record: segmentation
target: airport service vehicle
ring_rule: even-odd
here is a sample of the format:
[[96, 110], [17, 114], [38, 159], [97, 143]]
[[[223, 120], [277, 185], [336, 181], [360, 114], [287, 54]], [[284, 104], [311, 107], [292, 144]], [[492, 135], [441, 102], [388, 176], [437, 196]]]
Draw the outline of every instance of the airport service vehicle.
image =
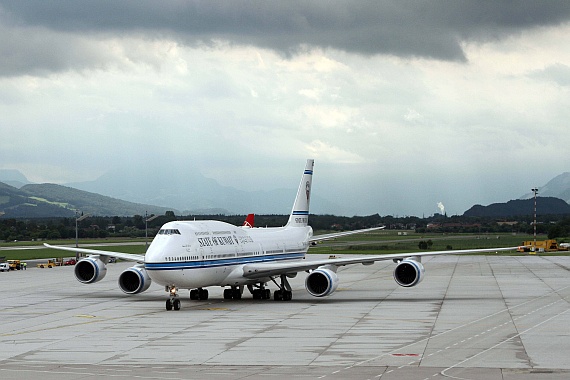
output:
[[7, 263], [0, 263], [0, 272], [9, 271], [10, 271], [10, 265]]
[[523, 241], [522, 246], [517, 250], [520, 252], [546, 252], [567, 251], [569, 250], [568, 245], [564, 243], [558, 244], [555, 239], [549, 239], [545, 240], [539, 240], [535, 242], [531, 240], [529, 241]]
[[334, 293], [339, 283], [337, 269], [341, 266], [357, 264], [370, 265], [376, 261], [393, 260], [396, 265], [393, 274], [396, 284], [405, 287], [417, 286], [423, 279], [425, 271], [420, 258], [427, 255], [460, 254], [476, 252], [493, 252], [501, 250], [513, 250], [518, 247], [395, 254], [313, 260], [305, 258], [307, 251], [313, 243], [351, 234], [368, 232], [384, 228], [380, 227], [314, 236], [312, 229], [308, 224], [314, 160], [308, 159], [287, 224], [283, 227], [261, 228], [246, 226], [236, 226], [220, 221], [175, 221], [164, 224], [150, 245], [145, 255], [138, 255], [90, 249], [45, 245], [50, 248], [89, 254], [75, 265], [74, 273], [78, 281], [87, 284], [98, 282], [106, 276], [109, 258], [114, 257], [135, 262], [135, 264], [121, 273], [118, 280], [120, 289], [127, 294], [138, 294], [148, 289], [152, 281], [163, 286], [169, 294], [166, 304], [166, 310], [180, 310], [181, 304], [178, 294], [179, 289], [189, 289], [191, 300], [208, 300], [208, 287], [219, 286], [226, 288], [223, 293], [225, 299], [241, 299], [245, 287], [255, 299], [271, 299], [271, 293], [266, 284], [272, 282], [279, 288], [272, 294], [275, 301], [291, 301], [293, 292], [287, 278], [296, 277], [298, 272], [308, 272], [305, 281], [306, 290], [314, 297], [325, 297]]
[[51, 259], [44, 263], [39, 263], [35, 265], [39, 268], [52, 268], [56, 266], [60, 266], [61, 264]]
[[7, 260], [7, 262], [9, 265], [11, 270], [20, 270], [21, 268], [21, 261], [19, 260]]

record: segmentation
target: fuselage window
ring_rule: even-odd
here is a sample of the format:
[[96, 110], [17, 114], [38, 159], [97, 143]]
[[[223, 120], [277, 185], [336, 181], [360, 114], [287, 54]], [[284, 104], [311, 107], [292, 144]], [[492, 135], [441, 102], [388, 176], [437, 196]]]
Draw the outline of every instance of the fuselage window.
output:
[[161, 229], [160, 231], [159, 229], [159, 234], [162, 235], [175, 235], [173, 234], [181, 235], [180, 231], [177, 229]]

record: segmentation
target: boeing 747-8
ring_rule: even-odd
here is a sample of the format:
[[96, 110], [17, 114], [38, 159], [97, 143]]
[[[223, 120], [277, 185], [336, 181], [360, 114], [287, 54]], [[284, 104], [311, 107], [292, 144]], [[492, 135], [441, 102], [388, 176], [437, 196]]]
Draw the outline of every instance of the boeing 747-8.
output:
[[111, 256], [137, 263], [121, 273], [118, 280], [120, 289], [127, 294], [138, 294], [148, 289], [152, 281], [164, 286], [169, 295], [165, 305], [167, 310], [179, 310], [181, 306], [178, 289], [190, 289], [190, 300], [208, 300], [208, 287], [217, 286], [225, 287], [224, 299], [240, 299], [246, 286], [255, 299], [269, 299], [272, 295], [266, 284], [273, 282], [278, 288], [273, 295], [274, 300], [287, 301], [292, 300], [292, 290], [288, 280], [304, 270], [308, 272], [305, 282], [306, 289], [312, 296], [321, 297], [331, 295], [338, 287], [337, 267], [355, 264], [369, 265], [376, 261], [393, 260], [396, 264], [393, 275], [397, 284], [404, 287], [413, 287], [422, 281], [425, 271], [420, 258], [427, 255], [458, 254], [489, 251], [513, 250], [518, 247], [393, 254], [314, 260], [305, 258], [309, 247], [315, 242], [352, 234], [373, 231], [384, 227], [380, 227], [314, 236], [308, 220], [314, 160], [308, 159], [306, 164], [290, 216], [286, 225], [282, 227], [261, 228], [236, 226], [220, 221], [175, 221], [164, 224], [155, 237], [144, 255], [140, 255], [79, 248], [45, 245], [50, 248], [83, 253], [89, 255], [77, 262], [74, 273], [78, 281], [87, 284], [98, 282], [104, 278], [107, 272], [106, 264]]

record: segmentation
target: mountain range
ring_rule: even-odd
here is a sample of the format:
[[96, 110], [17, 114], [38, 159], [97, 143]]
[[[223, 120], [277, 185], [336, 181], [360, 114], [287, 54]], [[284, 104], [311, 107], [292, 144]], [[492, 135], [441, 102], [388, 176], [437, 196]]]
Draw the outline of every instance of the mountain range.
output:
[[[127, 170], [115, 169], [108, 172], [94, 181], [71, 183], [65, 185], [45, 184], [32, 184], [21, 172], [14, 170], [0, 170], [0, 214], [5, 213], [4, 217], [37, 217], [74, 216], [76, 210], [93, 215], [110, 216], [127, 216], [149, 214], [163, 214], [167, 211], [174, 211], [177, 215], [207, 214], [285, 214], [289, 212], [296, 189], [282, 189], [267, 191], [245, 191], [221, 185], [214, 180], [204, 176], [196, 170], [186, 169], [182, 177], [177, 170], [162, 167], [158, 169], [149, 167], [144, 174], [135, 174]], [[566, 212], [570, 197], [570, 171], [556, 177], [539, 189], [540, 198], [558, 198], [564, 201], [551, 209]], [[476, 205], [466, 212], [465, 216], [471, 214], [495, 216], [502, 213], [509, 214], [498, 216], [525, 215], [529, 213], [526, 202], [510, 201], [506, 203], [498, 203], [487, 206]], [[315, 195], [312, 212], [316, 214], [340, 214], [341, 206]], [[523, 199], [530, 199], [534, 194], [530, 193], [519, 197]], [[547, 204], [553, 204], [557, 202], [549, 200]], [[542, 213], [548, 209], [543, 206]]]
[[[83, 190], [133, 202], [168, 207], [181, 211], [183, 215], [194, 214], [246, 214], [250, 213], [265, 214], [286, 214], [290, 212], [297, 188], [262, 191], [245, 191], [227, 186], [223, 186], [214, 180], [203, 175], [196, 169], [187, 167], [183, 171], [174, 167], [144, 167], [133, 173], [126, 169], [115, 168], [93, 181], [66, 184], [68, 186]], [[341, 210], [341, 206], [313, 194], [312, 210], [316, 213], [333, 213]]]
[[[534, 198], [525, 199], [511, 200], [505, 203], [495, 203], [487, 206], [475, 205], [465, 212], [462, 216], [473, 217], [512, 217], [526, 215], [533, 215], [534, 211]], [[552, 197], [537, 197], [537, 215], [561, 215], [570, 214], [570, 205], [562, 199]]]
[[[570, 214], [570, 172], [565, 172], [555, 177], [542, 187], [538, 187], [537, 206], [537, 215], [551, 215]], [[522, 215], [532, 215], [534, 212], [534, 193], [531, 192], [523, 195], [516, 200], [511, 200], [505, 203], [495, 203], [487, 206], [475, 205], [465, 212], [462, 216], [489, 217], [510, 217]]]
[[[541, 187], [538, 187], [538, 195], [544, 197], [553, 197], [561, 199], [570, 204], [570, 172], [566, 172], [557, 176], [551, 180], [545, 185]], [[534, 193], [527, 193], [518, 199], [526, 199], [534, 197]]]
[[151, 214], [163, 215], [169, 210], [174, 210], [162, 207], [133, 203], [60, 185], [50, 184], [27, 184], [18, 189], [0, 181], [0, 216], [7, 218], [75, 217], [77, 212], [98, 216], [122, 216], [143, 215], [147, 212]]
[[[30, 183], [24, 175], [14, 170], [0, 170], [0, 214], [4, 212], [4, 217], [70, 217], [75, 215], [76, 210], [94, 215], [109, 216], [127, 216], [149, 214], [163, 214], [167, 211], [174, 211], [177, 215], [216, 214], [287, 214], [291, 207], [297, 189], [284, 189], [248, 192], [229, 187], [222, 186], [215, 181], [202, 175], [196, 170], [186, 168], [183, 176], [173, 168], [157, 168], [147, 167], [143, 174], [134, 174], [128, 170], [114, 169], [94, 181], [74, 183], [63, 185]], [[315, 195], [318, 206], [314, 208], [316, 213], [327, 213], [322, 210], [340, 209], [339, 206]]]
[[6, 184], [19, 189], [23, 186], [31, 183], [22, 173], [17, 170], [9, 169], [0, 169], [0, 181]]

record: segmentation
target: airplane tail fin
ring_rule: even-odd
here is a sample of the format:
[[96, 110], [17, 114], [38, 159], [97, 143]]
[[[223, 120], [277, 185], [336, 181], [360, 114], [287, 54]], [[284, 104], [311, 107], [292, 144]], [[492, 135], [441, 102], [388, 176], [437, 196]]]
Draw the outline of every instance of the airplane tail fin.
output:
[[308, 225], [309, 207], [314, 161], [313, 159], [307, 159], [306, 165], [298, 190], [291, 214], [287, 223], [287, 227], [303, 227]]
[[254, 224], [254, 214], [248, 214], [242, 226], [248, 228], [253, 228]]

